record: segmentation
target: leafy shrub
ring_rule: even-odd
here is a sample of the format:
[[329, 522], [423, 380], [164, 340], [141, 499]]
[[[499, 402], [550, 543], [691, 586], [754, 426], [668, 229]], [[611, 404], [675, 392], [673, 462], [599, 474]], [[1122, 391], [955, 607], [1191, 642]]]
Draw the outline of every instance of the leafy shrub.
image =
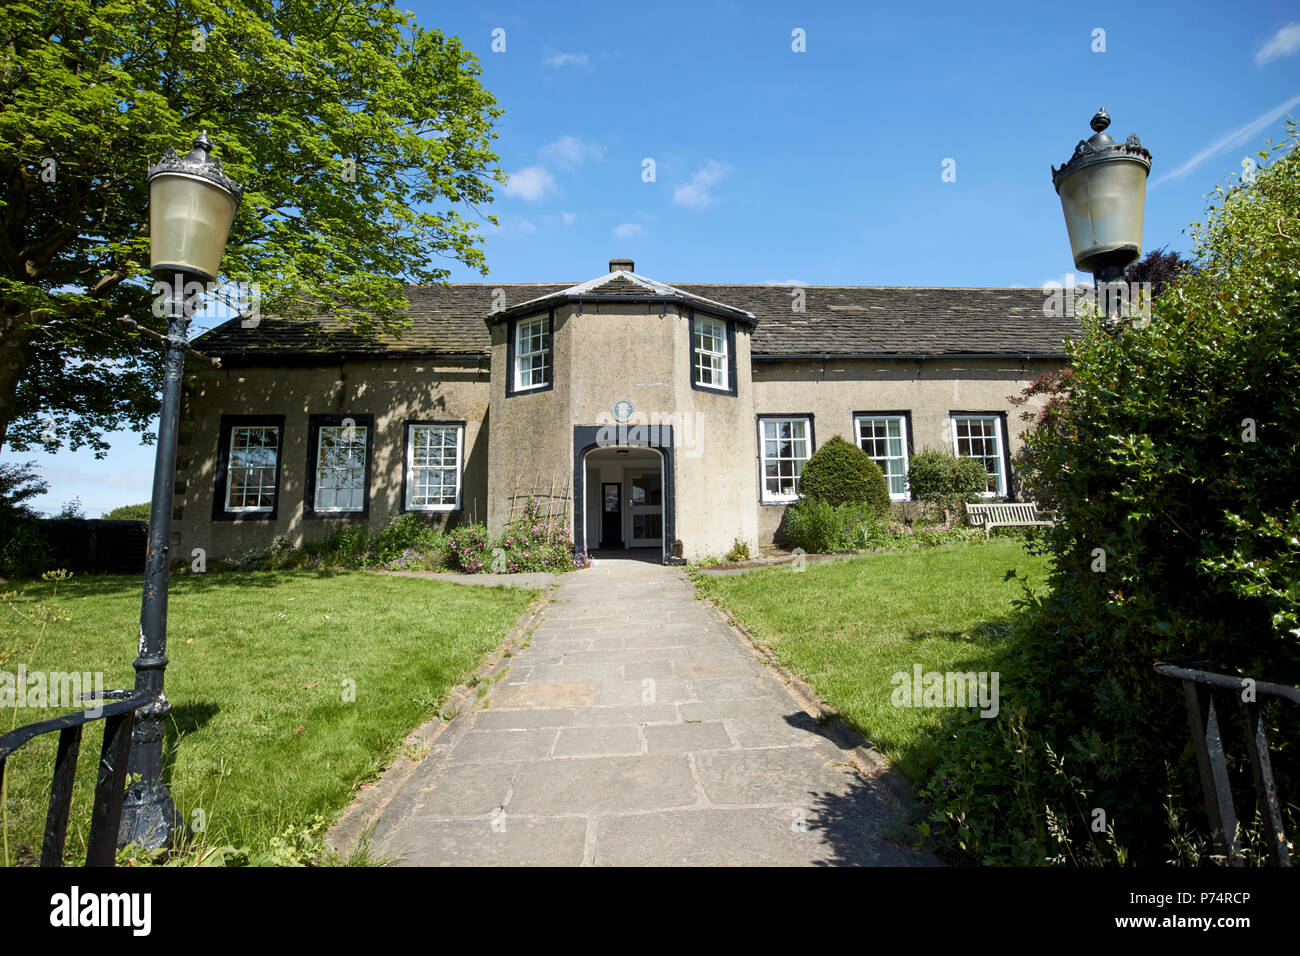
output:
[[481, 524], [461, 525], [449, 533], [449, 548], [456, 565], [460, 570], [470, 573], [489, 573], [492, 569], [494, 543], [485, 525]]
[[987, 474], [981, 462], [976, 459], [956, 456], [942, 449], [926, 449], [913, 457], [909, 463], [908, 480], [911, 492], [918, 501], [940, 511], [944, 521], [962, 513], [961, 503], [980, 499], [987, 486]]
[[83, 519], [86, 517], [83, 505], [79, 497], [74, 497], [73, 499], [64, 502], [58, 512], [52, 516], [57, 519]]
[[483, 524], [462, 526], [448, 533], [436, 528], [424, 515], [404, 514], [393, 518], [386, 527], [370, 537], [365, 524], [350, 524], [337, 529], [322, 539], [294, 548], [285, 536], [276, 537], [269, 549], [259, 553], [256, 549], [215, 562], [214, 568], [237, 570], [268, 570], [342, 568], [384, 568], [392, 570], [456, 570], [470, 573], [544, 571], [563, 571], [590, 565], [586, 555], [575, 554], [565, 526], [542, 517], [539, 506], [531, 500], [520, 515], [499, 539], [493, 539]]
[[401, 561], [404, 568], [418, 554], [428, 560], [447, 557], [449, 546], [446, 533], [435, 527], [427, 517], [412, 513], [406, 513], [394, 517], [387, 526], [374, 535], [370, 543], [370, 549], [381, 564], [387, 565]]
[[561, 571], [573, 566], [572, 546], [565, 526], [541, 514], [541, 506], [531, 497], [524, 507], [522, 515], [508, 526], [499, 543], [504, 561], [498, 566], [507, 573], [530, 571]]
[[46, 538], [36, 520], [24, 520], [10, 525], [4, 535], [4, 540], [0, 547], [0, 575], [19, 578], [36, 577], [50, 568], [54, 558]]
[[[1300, 512], [1294, 465], [1300, 445], [1300, 175], [1295, 127], [1290, 124], [1288, 149], [1250, 182], [1221, 191], [1205, 226], [1193, 226], [1200, 271], [1180, 275], [1153, 305], [1149, 328], [1125, 323], [1109, 330], [1085, 317], [1085, 335], [1071, 347], [1073, 372], [1061, 411], [1027, 436], [1029, 478], [1058, 502], [1058, 524], [1048, 533], [1054, 559], [1047, 594], [1025, 597], [1017, 626], [998, 666], [1004, 697], [998, 718], [954, 724], [954, 744], [925, 789], [947, 844], [986, 862], [1163, 863], [1194, 839], [1169, 823], [1184, 818], [1205, 832], [1200, 786], [1188, 734], [1181, 686], [1152, 672], [1156, 659], [1198, 658], [1258, 679], [1300, 684]], [[1275, 754], [1294, 754], [1300, 742], [1300, 718], [1293, 707], [1265, 707], [1260, 714]], [[1273, 763], [1288, 830], [1295, 832], [1300, 776], [1292, 759]], [[1090, 829], [1092, 807], [1103, 807], [1116, 832], [1103, 839]], [[1238, 809], [1256, 806], [1246, 774], [1233, 777]], [[1241, 741], [1241, 726], [1234, 708], [1222, 707], [1226, 741]], [[1105, 571], [1097, 568], [1097, 548], [1105, 554]]]
[[39, 515], [30, 503], [31, 499], [48, 491], [48, 484], [36, 474], [34, 462], [22, 463], [0, 463], [0, 577], [34, 577], [49, 568], [52, 558], [46, 539], [39, 526]]
[[836, 434], [816, 450], [804, 466], [799, 479], [800, 496], [819, 500], [834, 506], [849, 502], [866, 502], [880, 515], [887, 513], [890, 505], [888, 485], [881, 470], [863, 450]]
[[784, 520], [784, 540], [790, 547], [802, 549], [810, 554], [837, 550], [841, 534], [840, 519], [834, 506], [819, 498], [806, 497], [800, 499], [786, 509]]
[[728, 562], [742, 562], [750, 560], [751, 556], [750, 549], [748, 543], [739, 539], [735, 539], [733, 546], [727, 553], [725, 557]]
[[863, 502], [843, 504], [833, 507], [817, 499], [802, 499], [787, 509], [784, 539], [789, 546], [801, 548], [808, 553], [888, 548], [899, 546], [931, 546], [980, 540], [984, 537], [979, 530], [950, 522], [933, 525], [911, 524], [880, 517], [873, 505]]
[[146, 502], [139, 504], [121, 506], [104, 514], [103, 518], [109, 520], [149, 520], [150, 516], [151, 502]]

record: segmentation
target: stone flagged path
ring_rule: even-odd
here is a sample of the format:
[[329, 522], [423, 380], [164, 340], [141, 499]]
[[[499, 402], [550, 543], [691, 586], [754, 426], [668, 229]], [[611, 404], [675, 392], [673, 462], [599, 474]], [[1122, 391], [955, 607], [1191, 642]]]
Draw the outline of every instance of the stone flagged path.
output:
[[694, 598], [694, 586], [680, 569], [631, 559], [605, 557], [590, 569], [565, 575], [526, 647], [509, 661], [511, 670], [488, 693], [489, 708], [456, 716], [387, 805], [373, 833], [372, 850], [407, 865], [934, 865], [934, 859], [883, 838], [901, 823], [901, 810], [884, 789], [865, 780], [733, 631], [711, 606]]

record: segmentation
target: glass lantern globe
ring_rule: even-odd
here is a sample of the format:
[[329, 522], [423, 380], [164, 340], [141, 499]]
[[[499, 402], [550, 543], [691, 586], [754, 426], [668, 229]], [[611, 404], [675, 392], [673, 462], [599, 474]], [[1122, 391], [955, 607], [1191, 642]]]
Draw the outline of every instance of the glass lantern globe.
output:
[[219, 160], [209, 157], [212, 147], [205, 131], [197, 137], [190, 152], [180, 157], [171, 148], [166, 151], [158, 165], [149, 168], [148, 178], [150, 192], [151, 272], [167, 276], [179, 272], [211, 282], [216, 280], [232, 222], [244, 189], [226, 175]]
[[1094, 275], [1099, 283], [1115, 281], [1122, 276], [1124, 268], [1140, 256], [1146, 184], [1152, 157], [1133, 134], [1123, 143], [1116, 143], [1105, 131], [1111, 121], [1103, 108], [1090, 121], [1095, 135], [1079, 142], [1072, 157], [1059, 169], [1052, 167], [1053, 182], [1061, 201], [1076, 267]]

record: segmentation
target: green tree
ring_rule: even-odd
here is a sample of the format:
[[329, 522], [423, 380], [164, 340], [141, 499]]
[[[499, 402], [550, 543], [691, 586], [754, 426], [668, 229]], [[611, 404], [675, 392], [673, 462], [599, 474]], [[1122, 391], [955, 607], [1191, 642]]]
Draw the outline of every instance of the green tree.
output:
[[1142, 259], [1128, 266], [1125, 272], [1125, 281], [1131, 283], [1151, 282], [1151, 294], [1153, 299], [1159, 297], [1167, 286], [1174, 282], [1182, 273], [1195, 270], [1195, 265], [1175, 251], [1170, 251], [1165, 247], [1149, 250]]
[[403, 282], [445, 282], [444, 258], [487, 272], [476, 222], [465, 216], [492, 199], [492, 183], [506, 181], [491, 146], [500, 109], [480, 84], [478, 60], [455, 39], [421, 27], [387, 0], [238, 0], [227, 4], [206, 0], [14, 0], [0, 19], [0, 441], [16, 449], [89, 445], [102, 454], [104, 431], [127, 426], [141, 432], [157, 411], [161, 364], [153, 344], [114, 320], [124, 315], [159, 331], [149, 278], [146, 168], [170, 148], [185, 152], [199, 129], [208, 129], [227, 172], [247, 187], [222, 264], [226, 280], [259, 283], [261, 313], [292, 317], [331, 314], [358, 331], [400, 331], [405, 324]]
[[803, 497], [820, 500], [834, 506], [850, 502], [864, 502], [870, 505], [878, 516], [889, 512], [890, 500], [887, 482], [879, 466], [860, 448], [835, 434], [818, 448], [804, 466], [800, 475], [799, 492]]
[[[40, 528], [41, 514], [31, 504], [32, 499], [47, 492], [49, 487], [36, 470], [34, 462], [22, 463], [0, 463], [0, 576], [29, 576], [45, 569], [48, 547]], [[0, 658], [4, 651], [0, 647]]]
[[[1206, 223], [1193, 225], [1197, 271], [1185, 271], [1156, 298], [1149, 327], [1125, 323], [1110, 334], [1086, 316], [1084, 334], [1072, 347], [1068, 397], [1026, 437], [1030, 485], [1046, 490], [1058, 505], [1058, 522], [1047, 538], [1054, 557], [1049, 593], [1027, 599], [1000, 668], [1005, 698], [997, 721], [959, 721], [951, 730], [956, 745], [929, 785], [929, 796], [952, 822], [953, 840], [986, 861], [1165, 862], [1172, 855], [1169, 806], [1205, 836], [1205, 817], [1180, 686], [1152, 671], [1156, 659], [1201, 659], [1252, 678], [1300, 685], [1300, 489], [1294, 464], [1300, 455], [1300, 164], [1295, 125], [1289, 124], [1287, 142], [1252, 182], [1220, 189]], [[1300, 715], [1293, 706], [1260, 711], [1274, 753], [1293, 753], [1300, 742]], [[1300, 777], [1291, 761], [1274, 763], [1289, 832], [1295, 832]], [[1249, 832], [1254, 801], [1247, 784], [1235, 800]], [[1226, 740], [1241, 741], [1235, 708], [1222, 708]], [[1094, 833], [1091, 808], [1104, 808], [1114, 836]]]
[[150, 516], [150, 502], [118, 507], [104, 514], [102, 518], [112, 520], [148, 520]]

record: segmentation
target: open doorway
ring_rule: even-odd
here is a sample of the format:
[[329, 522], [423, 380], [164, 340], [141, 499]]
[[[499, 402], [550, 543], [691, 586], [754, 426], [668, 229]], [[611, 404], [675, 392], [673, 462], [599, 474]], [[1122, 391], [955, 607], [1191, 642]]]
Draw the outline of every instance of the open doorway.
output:
[[584, 460], [586, 482], [584, 516], [584, 538], [588, 548], [617, 549], [651, 548], [664, 552], [665, 494], [662, 456], [656, 449], [642, 447], [596, 448], [587, 453]]

